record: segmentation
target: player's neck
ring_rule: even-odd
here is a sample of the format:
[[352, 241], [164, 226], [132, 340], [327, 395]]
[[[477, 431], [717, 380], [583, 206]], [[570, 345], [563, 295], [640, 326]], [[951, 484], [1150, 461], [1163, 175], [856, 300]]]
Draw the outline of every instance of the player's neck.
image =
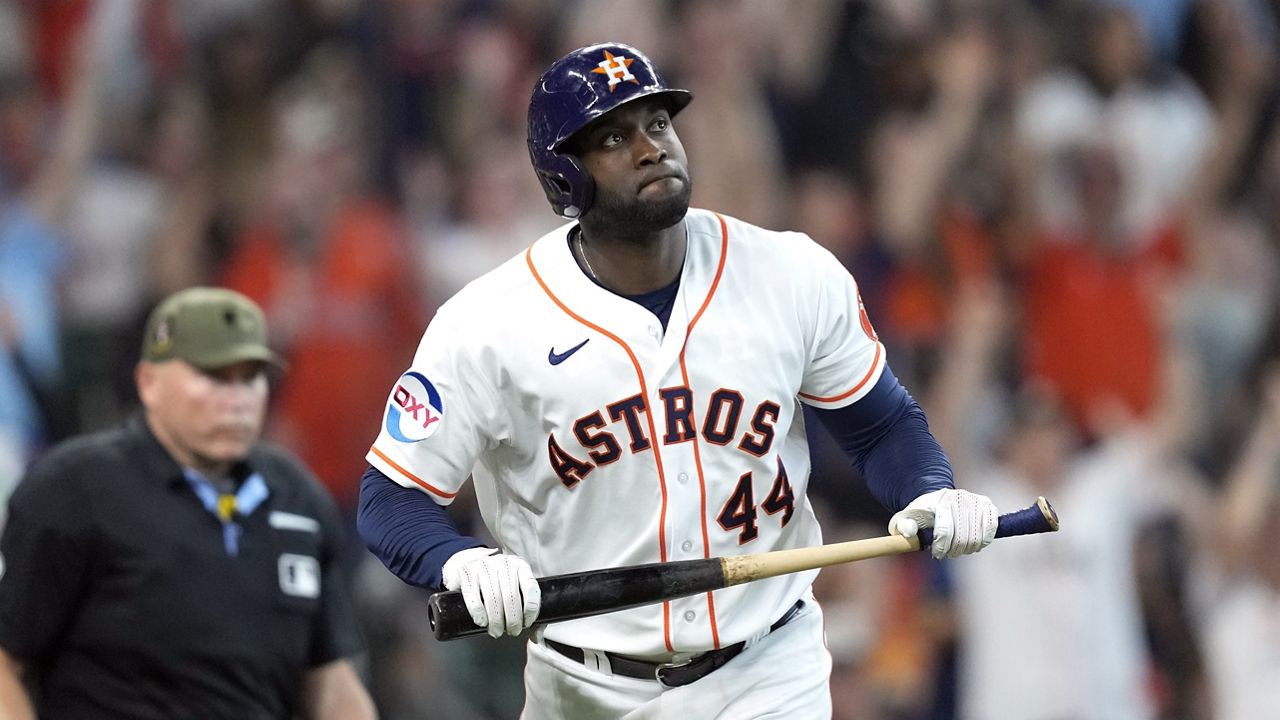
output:
[[596, 282], [615, 292], [626, 295], [637, 295], [655, 291], [672, 283], [679, 274], [683, 266], [686, 248], [686, 228], [683, 220], [668, 228], [641, 236], [606, 235], [581, 226], [575, 230], [570, 242], [571, 249], [583, 271]]

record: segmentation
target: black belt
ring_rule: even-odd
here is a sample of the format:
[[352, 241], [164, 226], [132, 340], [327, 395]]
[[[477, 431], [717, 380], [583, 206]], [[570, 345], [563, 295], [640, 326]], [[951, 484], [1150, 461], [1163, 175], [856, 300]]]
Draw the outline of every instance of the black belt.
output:
[[[638, 660], [608, 652], [603, 652], [609, 661], [611, 671], [615, 674], [639, 679], [656, 680], [666, 687], [676, 687], [693, 683], [726, 664], [745, 649], [747, 641], [741, 641], [732, 645], [703, 653], [683, 663], [657, 663]], [[584, 663], [586, 654], [583, 649], [543, 638], [542, 642], [549, 648], [576, 662]], [[770, 626], [769, 632], [775, 631], [794, 618], [805, 602], [801, 599], [796, 601], [780, 619]]]

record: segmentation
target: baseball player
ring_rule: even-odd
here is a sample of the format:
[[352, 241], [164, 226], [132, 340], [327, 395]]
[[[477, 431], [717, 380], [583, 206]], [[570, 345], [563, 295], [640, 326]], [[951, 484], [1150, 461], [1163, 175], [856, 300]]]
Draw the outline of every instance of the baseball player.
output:
[[[533, 167], [554, 210], [569, 221], [449, 299], [430, 323], [409, 369], [394, 382], [362, 485], [358, 525], [365, 542], [397, 576], [418, 587], [460, 589], [475, 622], [494, 636], [519, 634], [539, 616], [540, 596], [535, 577], [616, 566], [704, 558], [819, 545], [823, 538], [806, 494], [810, 467], [801, 403], [814, 407], [892, 516], [890, 531], [912, 536], [921, 525], [935, 527], [934, 557], [975, 553], [994, 538], [997, 513], [988, 498], [954, 489], [950, 466], [918, 407], [891, 372], [852, 278], [832, 255], [802, 234], [768, 231], [711, 211], [689, 208], [692, 180], [672, 119], [691, 102], [691, 93], [670, 87], [636, 48], [610, 43], [576, 49], [547, 68], [534, 88], [529, 110], [529, 146]], [[811, 570], [673, 601], [540, 627], [531, 633], [527, 651], [525, 718], [830, 718], [829, 664]], [[459, 534], [443, 509], [472, 476], [480, 511], [497, 548]]]

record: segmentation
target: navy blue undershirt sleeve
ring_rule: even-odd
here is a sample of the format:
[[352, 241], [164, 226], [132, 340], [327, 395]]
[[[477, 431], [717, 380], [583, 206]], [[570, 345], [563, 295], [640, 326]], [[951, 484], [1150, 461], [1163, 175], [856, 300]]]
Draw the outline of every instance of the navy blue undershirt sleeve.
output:
[[357, 515], [357, 530], [366, 547], [390, 570], [408, 584], [433, 590], [443, 590], [442, 566], [457, 551], [485, 545], [475, 538], [463, 535], [453, 522], [445, 508], [421, 491], [400, 486], [376, 468], [370, 466], [362, 476]]
[[866, 396], [847, 406], [836, 409], [814, 409], [816, 415], [862, 476], [873, 496], [892, 513], [900, 510], [921, 494], [935, 490], [954, 487], [953, 474], [948, 458], [930, 431], [923, 411], [886, 365], [878, 381]]

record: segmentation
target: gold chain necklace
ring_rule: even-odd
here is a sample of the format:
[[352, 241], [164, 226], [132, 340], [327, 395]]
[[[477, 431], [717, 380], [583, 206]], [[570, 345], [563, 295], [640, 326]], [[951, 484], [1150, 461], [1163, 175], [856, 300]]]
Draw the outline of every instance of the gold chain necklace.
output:
[[592, 267], [586, 254], [583, 239], [583, 234], [579, 228], [576, 235], [576, 238], [580, 256], [591, 279], [598, 284], [602, 284], [598, 276]]

